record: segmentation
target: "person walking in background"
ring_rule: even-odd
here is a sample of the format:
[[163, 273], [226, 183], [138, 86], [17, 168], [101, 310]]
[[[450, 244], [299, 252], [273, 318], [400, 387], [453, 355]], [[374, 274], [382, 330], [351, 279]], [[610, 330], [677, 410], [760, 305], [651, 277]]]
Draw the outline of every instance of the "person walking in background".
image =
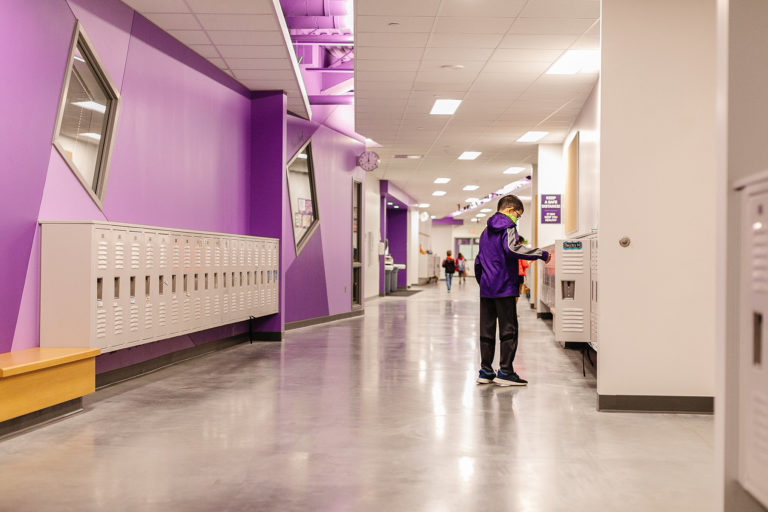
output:
[[[549, 262], [551, 255], [547, 252], [537, 248], [528, 248], [520, 244], [517, 229], [517, 224], [524, 211], [524, 206], [516, 195], [507, 195], [498, 200], [497, 211], [489, 220], [486, 228], [481, 235], [479, 253], [475, 261], [475, 276], [480, 286], [480, 338], [481, 368], [476, 382], [483, 384], [493, 383], [503, 386], [522, 386], [528, 383], [514, 371], [513, 363], [518, 345], [518, 325], [515, 299], [519, 294], [519, 259], [532, 260], [540, 259]], [[493, 366], [495, 347], [497, 320], [499, 325], [500, 351], [500, 361], [498, 373], [494, 373]]]
[[452, 257], [452, 251], [448, 249], [446, 259], [443, 261], [442, 266], [445, 270], [445, 273], [447, 289], [450, 293], [453, 275], [456, 270], [456, 261]]
[[458, 275], [460, 284], [464, 284], [466, 280], [466, 260], [463, 255], [463, 254], [459, 252], [456, 260], [457, 266]]
[[[525, 278], [527, 274], [527, 270], [531, 265], [530, 261], [522, 259], [518, 259], [519, 267], [519, 296], [523, 295], [526, 287]], [[523, 246], [528, 246], [528, 241], [521, 236], [518, 238], [518, 243]], [[517, 302], [519, 297], [515, 301]], [[517, 316], [520, 317], [519, 313]]]

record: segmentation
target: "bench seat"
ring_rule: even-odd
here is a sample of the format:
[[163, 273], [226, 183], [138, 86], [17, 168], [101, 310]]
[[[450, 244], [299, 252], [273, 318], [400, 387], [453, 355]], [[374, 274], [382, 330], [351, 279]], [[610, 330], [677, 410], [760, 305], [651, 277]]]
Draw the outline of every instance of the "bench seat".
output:
[[21, 416], [85, 396], [95, 390], [95, 357], [100, 354], [100, 349], [82, 348], [38, 347], [0, 354], [0, 422]]

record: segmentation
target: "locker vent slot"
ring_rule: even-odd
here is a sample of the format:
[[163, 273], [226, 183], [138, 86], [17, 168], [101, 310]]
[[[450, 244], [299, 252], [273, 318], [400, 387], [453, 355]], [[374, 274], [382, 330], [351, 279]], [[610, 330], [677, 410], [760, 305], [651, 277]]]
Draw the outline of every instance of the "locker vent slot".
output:
[[752, 260], [752, 290], [759, 293], [768, 293], [768, 230], [763, 228], [753, 233]]
[[146, 244], [145, 257], [145, 268], [154, 268], [154, 248], [151, 243], [151, 238], [149, 239], [150, 243]]
[[109, 251], [108, 247], [109, 245], [103, 234], [99, 240], [97, 248], [97, 268], [100, 270], [106, 270], [108, 267], [108, 255]]
[[761, 313], [755, 312], [753, 314], [753, 365], [762, 365], [762, 349], [763, 317]]
[[753, 422], [752, 429], [754, 437], [754, 441], [752, 445], [755, 450], [755, 457], [761, 464], [761, 466], [768, 465], [768, 394], [757, 392], [753, 394]]
[[134, 241], [131, 245], [131, 268], [136, 269], [140, 268], [141, 261], [140, 257], [141, 253], [140, 245]]
[[560, 322], [562, 330], [566, 332], [583, 332], [584, 327], [585, 314], [583, 308], [562, 308], [562, 310], [558, 310], [557, 313], [561, 318]]
[[115, 259], [115, 269], [125, 269], [125, 257], [124, 244], [121, 242], [116, 242], [114, 247]]
[[165, 241], [161, 239], [161, 244], [159, 253], [159, 266], [162, 268], [167, 266], [168, 259], [166, 242]]
[[580, 252], [564, 251], [564, 254], [559, 259], [559, 263], [562, 267], [562, 274], [579, 274], [583, 273], [585, 264], [584, 259], [584, 253]]

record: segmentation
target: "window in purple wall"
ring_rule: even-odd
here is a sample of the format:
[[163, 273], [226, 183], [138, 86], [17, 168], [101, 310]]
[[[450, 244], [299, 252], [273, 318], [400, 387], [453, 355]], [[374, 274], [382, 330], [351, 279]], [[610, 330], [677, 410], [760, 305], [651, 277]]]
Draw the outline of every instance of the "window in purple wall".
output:
[[287, 166], [287, 177], [296, 254], [299, 254], [319, 225], [319, 219], [315, 189], [314, 168], [311, 147], [311, 142], [307, 142], [291, 159]]
[[61, 96], [53, 144], [81, 183], [95, 202], [101, 208], [106, 181], [119, 101], [119, 92], [105, 71], [79, 21], [74, 30]]

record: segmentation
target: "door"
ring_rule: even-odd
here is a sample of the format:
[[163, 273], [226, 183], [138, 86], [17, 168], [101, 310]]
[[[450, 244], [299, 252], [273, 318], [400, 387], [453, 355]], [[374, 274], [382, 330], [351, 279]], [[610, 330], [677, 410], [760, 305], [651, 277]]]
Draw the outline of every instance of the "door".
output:
[[362, 272], [363, 268], [362, 263], [362, 228], [361, 224], [362, 220], [361, 212], [362, 202], [362, 182], [353, 180], [352, 207], [352, 307], [353, 309], [362, 307]]

